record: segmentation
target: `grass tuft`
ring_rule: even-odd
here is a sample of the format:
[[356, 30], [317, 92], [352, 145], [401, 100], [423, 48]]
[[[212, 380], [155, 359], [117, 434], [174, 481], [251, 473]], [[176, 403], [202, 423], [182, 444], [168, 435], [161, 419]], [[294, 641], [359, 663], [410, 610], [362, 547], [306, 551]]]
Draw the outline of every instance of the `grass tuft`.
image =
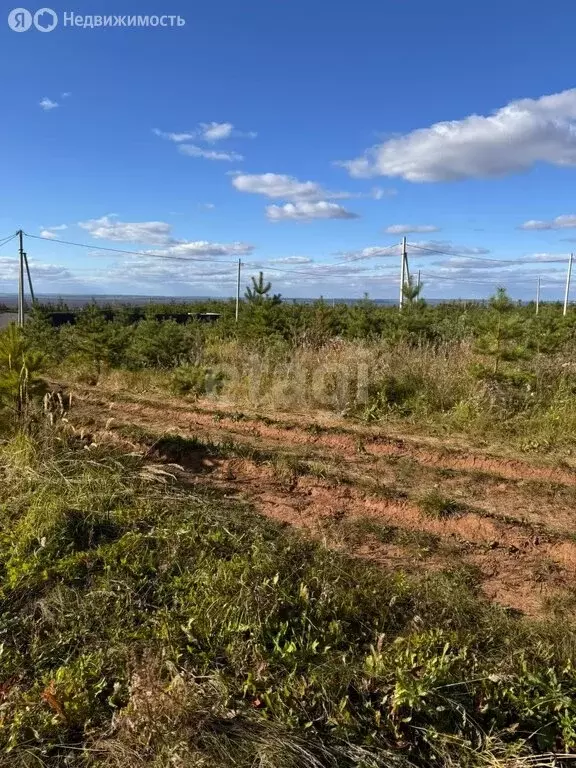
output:
[[433, 489], [423, 494], [418, 500], [419, 507], [423, 514], [429, 518], [442, 520], [458, 516], [465, 511], [465, 505], [446, 497], [437, 490]]

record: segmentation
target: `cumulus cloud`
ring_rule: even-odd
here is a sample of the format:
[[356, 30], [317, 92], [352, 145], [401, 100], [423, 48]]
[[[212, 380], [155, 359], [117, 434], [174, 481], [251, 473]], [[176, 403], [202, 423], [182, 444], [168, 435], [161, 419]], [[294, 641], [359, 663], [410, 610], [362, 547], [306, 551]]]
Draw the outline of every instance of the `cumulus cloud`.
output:
[[69, 227], [65, 224], [46, 227], [40, 227], [40, 237], [47, 239], [57, 239], [57, 232], [65, 230]]
[[172, 236], [171, 225], [165, 222], [156, 221], [146, 222], [123, 222], [118, 220], [115, 215], [108, 215], [100, 218], [78, 223], [79, 226], [89, 232], [95, 239], [162, 246], [160, 249], [141, 251], [142, 256], [154, 256], [175, 259], [195, 258], [199, 259], [211, 257], [229, 256], [236, 257], [252, 253], [254, 249], [253, 245], [240, 242], [234, 242], [226, 244], [200, 240], [193, 241], [176, 239]]
[[122, 264], [103, 273], [100, 278], [106, 283], [119, 283], [138, 284], [150, 286], [169, 285], [207, 288], [207, 286], [215, 288], [223, 284], [233, 284], [236, 279], [235, 269], [225, 265], [214, 265], [168, 262], [144, 258]]
[[206, 141], [213, 142], [229, 138], [232, 134], [234, 127], [231, 123], [227, 122], [221, 123], [212, 122], [208, 123], [201, 123], [200, 125], [202, 138]]
[[313, 259], [308, 257], [298, 256], [291, 256], [287, 257], [283, 257], [269, 260], [268, 263], [271, 264], [306, 264], [313, 263]]
[[512, 259], [499, 259], [485, 260], [474, 258], [467, 256], [456, 256], [436, 262], [432, 262], [431, 266], [436, 266], [452, 270], [456, 273], [457, 271], [465, 269], [471, 269], [483, 271], [515, 271], [519, 268], [529, 267], [541, 264], [552, 263], [565, 263], [569, 255], [548, 253], [535, 253]]
[[385, 247], [383, 246], [370, 246], [359, 250], [343, 252], [339, 254], [345, 261], [359, 261], [380, 258], [384, 258], [399, 255], [400, 251], [399, 245]]
[[335, 203], [324, 201], [312, 202], [302, 201], [294, 203], [287, 203], [281, 206], [277, 205], [273, 205], [267, 206], [266, 211], [267, 218], [272, 221], [292, 220], [301, 221], [308, 221], [320, 219], [353, 219], [358, 218], [358, 215]]
[[346, 193], [326, 191], [319, 183], [311, 181], [301, 181], [290, 175], [271, 173], [262, 174], [234, 174], [232, 181], [234, 187], [241, 192], [263, 195], [267, 197], [276, 199], [281, 198], [286, 200], [298, 202], [303, 201], [314, 202], [329, 199], [346, 198], [351, 196]]
[[[58, 265], [46, 263], [31, 259], [29, 264], [34, 282], [55, 282], [74, 279], [72, 275], [68, 269]], [[14, 281], [18, 279], [19, 267], [19, 263], [18, 259], [7, 257], [0, 257], [0, 281]]]
[[[480, 256], [491, 252], [486, 248], [455, 245], [447, 241], [420, 241], [406, 244], [408, 252], [413, 258], [420, 257], [431, 257], [439, 254], [453, 256], [467, 255], [471, 256], [476, 255]], [[394, 244], [390, 246], [370, 246], [362, 249], [337, 253], [346, 261], [355, 261], [400, 256], [400, 244]]]
[[550, 230], [576, 228], [576, 214], [568, 214], [566, 215], [561, 215], [551, 220], [529, 220], [523, 223], [519, 228], [525, 230], [531, 231]]
[[50, 111], [54, 109], [59, 107], [59, 103], [52, 100], [45, 96], [39, 103], [40, 107], [45, 111]]
[[198, 157], [211, 160], [232, 162], [233, 161], [243, 161], [243, 156], [235, 152], [218, 151], [205, 149], [196, 145], [186, 144], [179, 144], [179, 151], [183, 154], [192, 157]]
[[327, 195], [318, 183], [310, 181], [302, 182], [293, 177], [287, 175], [271, 173], [263, 174], [238, 174], [233, 177], [232, 184], [240, 192], [264, 195], [271, 198], [279, 198], [301, 200], [315, 200]]
[[353, 177], [369, 177], [378, 176], [399, 177], [411, 182], [438, 182], [474, 178], [495, 177], [526, 170], [539, 162], [560, 166], [576, 165], [576, 88], [536, 99], [528, 98], [514, 101], [487, 116], [473, 114], [460, 120], [440, 122], [385, 141], [371, 148], [361, 157], [341, 163]]
[[254, 250], [254, 246], [246, 243], [236, 242], [226, 244], [211, 242], [202, 240], [200, 241], [182, 241], [176, 242], [165, 249], [145, 251], [147, 255], [179, 258], [194, 257], [199, 258], [229, 256], [234, 257], [251, 254]]
[[167, 223], [158, 221], [140, 222], [120, 222], [115, 216], [110, 215], [78, 223], [79, 226], [95, 238], [119, 242], [127, 242], [164, 245], [173, 242], [171, 234], [171, 225]]
[[423, 256], [429, 254], [433, 255], [440, 253], [447, 255], [485, 255], [490, 253], [489, 249], [482, 247], [475, 247], [459, 245], [454, 244], [449, 241], [427, 240], [429, 241], [419, 241], [408, 244], [408, 249], [414, 256], [418, 255]]
[[439, 227], [432, 225], [419, 225], [397, 224], [388, 226], [384, 231], [385, 233], [402, 235], [412, 233], [430, 233], [440, 231]]

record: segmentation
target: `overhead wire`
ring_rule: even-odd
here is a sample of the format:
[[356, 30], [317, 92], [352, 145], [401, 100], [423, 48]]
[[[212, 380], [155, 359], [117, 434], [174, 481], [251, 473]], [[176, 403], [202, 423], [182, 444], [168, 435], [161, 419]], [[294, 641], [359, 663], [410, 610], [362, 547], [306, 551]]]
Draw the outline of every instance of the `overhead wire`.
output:
[[464, 258], [477, 261], [504, 264], [516, 264], [521, 265], [525, 264], [560, 263], [566, 263], [566, 258], [560, 259], [541, 261], [523, 261], [520, 259], [516, 259], [510, 260], [486, 257], [479, 256], [472, 254], [445, 251], [440, 249], [434, 249], [412, 243], [407, 243], [408, 246], [439, 255], [443, 255], [460, 258]]
[[135, 251], [94, 245], [63, 240], [56, 238], [47, 238], [35, 235], [24, 233], [26, 237], [28, 237], [50, 243], [54, 243], [83, 248], [127, 255], [132, 255], [142, 257], [157, 258], [176, 261], [226, 264], [232, 264], [236, 265], [238, 261], [229, 261], [213, 259], [199, 258], [193, 258], [186, 256], [174, 256], [143, 251]]
[[0, 248], [7, 244], [13, 240], [17, 237], [18, 233], [15, 233], [5, 238], [0, 240]]
[[[125, 255], [137, 256], [147, 258], [157, 258], [172, 261], [205, 264], [228, 264], [237, 266], [238, 261], [222, 259], [208, 259], [203, 257], [175, 256], [143, 251], [135, 251], [124, 249], [113, 248], [63, 240], [58, 238], [47, 238], [40, 236], [23, 233], [28, 237], [48, 243], [54, 243], [94, 250]], [[310, 276], [314, 276], [314, 271], [309, 271], [294, 269], [286, 269], [280, 268], [270, 265], [265, 265], [267, 270], [290, 274], [296, 274]], [[262, 265], [257, 262], [242, 262], [242, 265], [248, 267], [261, 268]], [[342, 261], [336, 264], [318, 264], [319, 267], [326, 266], [344, 266], [347, 262]]]
[[[176, 256], [143, 251], [135, 251], [94, 245], [90, 244], [73, 242], [55, 238], [47, 238], [35, 235], [24, 233], [27, 237], [29, 237], [49, 243], [54, 243], [100, 251], [125, 255], [130, 255], [148, 258], [157, 258], [172, 261], [205, 264], [227, 264], [237, 266], [238, 261], [222, 259], [210, 259], [202, 257]], [[300, 270], [288, 270], [267, 266], [270, 271], [275, 271], [298, 274], [311, 274]], [[243, 262], [243, 266], [250, 266], [259, 267], [258, 263]]]
[[[135, 256], [142, 258], [156, 258], [173, 262], [220, 265], [238, 265], [238, 260], [183, 256], [176, 256], [143, 251], [136, 251], [95, 245], [64, 240], [57, 238], [50, 238], [24, 233], [27, 237], [53, 244], [58, 244], [100, 251], [115, 254]], [[260, 269], [264, 268], [271, 272], [321, 278], [332, 276], [323, 272], [325, 268], [345, 267], [349, 264], [368, 259], [363, 255], [333, 263], [317, 263], [308, 270], [300, 269], [287, 269], [257, 262], [242, 261], [242, 266], [250, 268]], [[447, 251], [440, 248], [432, 248], [408, 242], [407, 246], [434, 254], [464, 258], [476, 261], [502, 264], [531, 265], [565, 263], [566, 259], [553, 259], [538, 262], [528, 261], [499, 259]], [[422, 277], [428, 277], [434, 279], [483, 285], [491, 285], [502, 282], [499, 278], [479, 280], [454, 276], [440, 275], [432, 273], [423, 273]], [[391, 251], [400, 249], [398, 243], [377, 249], [381, 251]], [[0, 241], [0, 248], [17, 237], [18, 232]], [[521, 283], [531, 278], [521, 278], [514, 280], [514, 275], [506, 275], [506, 279]], [[390, 269], [389, 266], [380, 265], [375, 269]], [[92, 271], [83, 267], [83, 271]], [[378, 258], [379, 254], [371, 258]]]

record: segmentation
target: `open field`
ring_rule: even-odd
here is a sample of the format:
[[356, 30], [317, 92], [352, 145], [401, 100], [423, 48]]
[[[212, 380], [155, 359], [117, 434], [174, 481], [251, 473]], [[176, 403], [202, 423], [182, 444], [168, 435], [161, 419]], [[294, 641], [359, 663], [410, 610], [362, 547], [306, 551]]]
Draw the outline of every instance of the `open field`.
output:
[[86, 309], [76, 325], [53, 329], [36, 313], [21, 333], [12, 328], [0, 335], [0, 509], [0, 636], [0, 766], [206, 768], [521, 768], [570, 764], [576, 749], [575, 580], [576, 417], [572, 325], [551, 306], [537, 327], [502, 295], [488, 308], [410, 306], [403, 315], [366, 304], [360, 308], [288, 307], [267, 300], [246, 307], [237, 329], [222, 306], [222, 322], [212, 327], [122, 316], [108, 322], [95, 307]]

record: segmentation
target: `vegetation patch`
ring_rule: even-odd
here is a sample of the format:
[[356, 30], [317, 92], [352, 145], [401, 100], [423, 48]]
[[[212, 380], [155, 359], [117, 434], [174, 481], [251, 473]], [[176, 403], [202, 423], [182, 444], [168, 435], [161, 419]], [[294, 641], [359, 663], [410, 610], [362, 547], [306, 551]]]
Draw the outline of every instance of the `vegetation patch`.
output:
[[418, 503], [420, 509], [426, 516], [435, 519], [446, 519], [457, 516], [466, 511], [465, 505], [443, 495], [440, 491], [433, 489], [420, 496]]
[[[570, 662], [573, 630], [515, 620], [479, 597], [473, 575], [457, 570], [429, 575], [390, 574], [327, 550], [253, 514], [246, 506], [179, 488], [166, 473], [152, 472], [139, 457], [123, 455], [109, 446], [70, 445], [61, 433], [37, 431], [8, 438], [0, 449], [1, 492], [0, 560], [3, 576], [0, 598], [2, 707], [1, 749], [5, 765], [87, 766], [124, 764], [170, 766], [175, 754], [184, 764], [228, 766], [297, 766], [483, 765], [494, 757], [575, 747], [574, 673]], [[406, 533], [362, 521], [355, 524], [383, 541], [407, 544]], [[434, 547], [434, 536], [420, 542], [416, 533], [413, 545]]]

